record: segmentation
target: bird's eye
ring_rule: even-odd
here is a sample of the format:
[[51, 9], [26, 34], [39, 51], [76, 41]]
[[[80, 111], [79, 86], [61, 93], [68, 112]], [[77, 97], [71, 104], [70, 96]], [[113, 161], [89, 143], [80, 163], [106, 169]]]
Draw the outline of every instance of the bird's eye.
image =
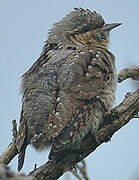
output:
[[82, 32], [88, 32], [89, 31], [89, 27], [87, 26], [83, 26], [81, 29]]

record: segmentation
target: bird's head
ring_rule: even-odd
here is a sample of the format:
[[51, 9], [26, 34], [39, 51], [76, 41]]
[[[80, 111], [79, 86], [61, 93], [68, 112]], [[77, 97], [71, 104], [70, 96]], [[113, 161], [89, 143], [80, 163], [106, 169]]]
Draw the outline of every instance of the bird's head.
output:
[[88, 45], [100, 47], [107, 48], [109, 43], [109, 32], [114, 28], [122, 24], [121, 23], [105, 24], [104, 20], [101, 15], [96, 13], [95, 11], [93, 12], [88, 9], [78, 8], [74, 8], [76, 9], [66, 16], [60, 21], [54, 24], [54, 26], [51, 30], [49, 34], [47, 42], [50, 43], [56, 43], [64, 45], [62, 46], [77, 45]]

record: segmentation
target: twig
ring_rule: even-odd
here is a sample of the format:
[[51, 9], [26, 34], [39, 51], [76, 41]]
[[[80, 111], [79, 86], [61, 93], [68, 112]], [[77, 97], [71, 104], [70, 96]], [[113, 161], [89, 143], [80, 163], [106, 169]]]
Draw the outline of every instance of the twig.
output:
[[119, 83], [128, 78], [132, 78], [134, 80], [139, 80], [139, 64], [138, 66], [134, 66], [129, 68], [126, 68], [122, 70], [118, 73], [118, 81]]
[[13, 137], [12, 141], [8, 146], [6, 150], [4, 151], [0, 157], [0, 163], [5, 164], [6, 165], [10, 163], [11, 161], [17, 154], [16, 140], [17, 134], [17, 127], [16, 120], [14, 120], [12, 121], [13, 127], [12, 131], [13, 133]]
[[77, 172], [73, 171], [71, 171], [74, 176], [79, 180], [83, 180], [82, 179]]
[[81, 166], [78, 164], [76, 164], [76, 167], [80, 172], [84, 180], [89, 180], [89, 178], [87, 174], [86, 164], [85, 160], [83, 160], [81, 161], [82, 165]]
[[20, 175], [19, 175], [13, 172], [7, 167], [1, 164], [0, 165], [0, 179], [3, 180], [34, 180], [36, 179], [30, 176]]

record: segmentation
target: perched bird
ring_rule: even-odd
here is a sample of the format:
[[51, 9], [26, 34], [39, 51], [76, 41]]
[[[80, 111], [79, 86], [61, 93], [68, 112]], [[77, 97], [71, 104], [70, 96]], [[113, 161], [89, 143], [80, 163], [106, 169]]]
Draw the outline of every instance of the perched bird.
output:
[[17, 141], [18, 157], [18, 170], [20, 171], [23, 165], [27, 145], [32, 144], [38, 151], [46, 147], [52, 146], [49, 156], [50, 160], [58, 157], [65, 151], [79, 149], [83, 139], [90, 132], [95, 135], [100, 125], [103, 121], [103, 117], [105, 113], [110, 111], [114, 102], [116, 85], [117, 79], [115, 65], [115, 59], [112, 53], [108, 51], [109, 39], [109, 31], [120, 25], [120, 23], [106, 24], [105, 23], [101, 15], [88, 9], [76, 8], [60, 21], [54, 24], [53, 28], [50, 31], [41, 55], [28, 71], [24, 73], [22, 77], [21, 90], [23, 95], [22, 100], [22, 107], [20, 123]]

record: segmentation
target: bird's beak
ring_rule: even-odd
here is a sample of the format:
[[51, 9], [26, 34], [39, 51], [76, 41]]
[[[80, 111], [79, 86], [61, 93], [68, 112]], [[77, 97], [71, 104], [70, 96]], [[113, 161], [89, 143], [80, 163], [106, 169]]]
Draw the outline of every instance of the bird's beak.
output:
[[101, 30], [104, 31], [108, 31], [108, 32], [112, 30], [112, 29], [117, 27], [118, 26], [122, 24], [123, 23], [113, 23], [111, 24], [105, 24], [102, 28]]

